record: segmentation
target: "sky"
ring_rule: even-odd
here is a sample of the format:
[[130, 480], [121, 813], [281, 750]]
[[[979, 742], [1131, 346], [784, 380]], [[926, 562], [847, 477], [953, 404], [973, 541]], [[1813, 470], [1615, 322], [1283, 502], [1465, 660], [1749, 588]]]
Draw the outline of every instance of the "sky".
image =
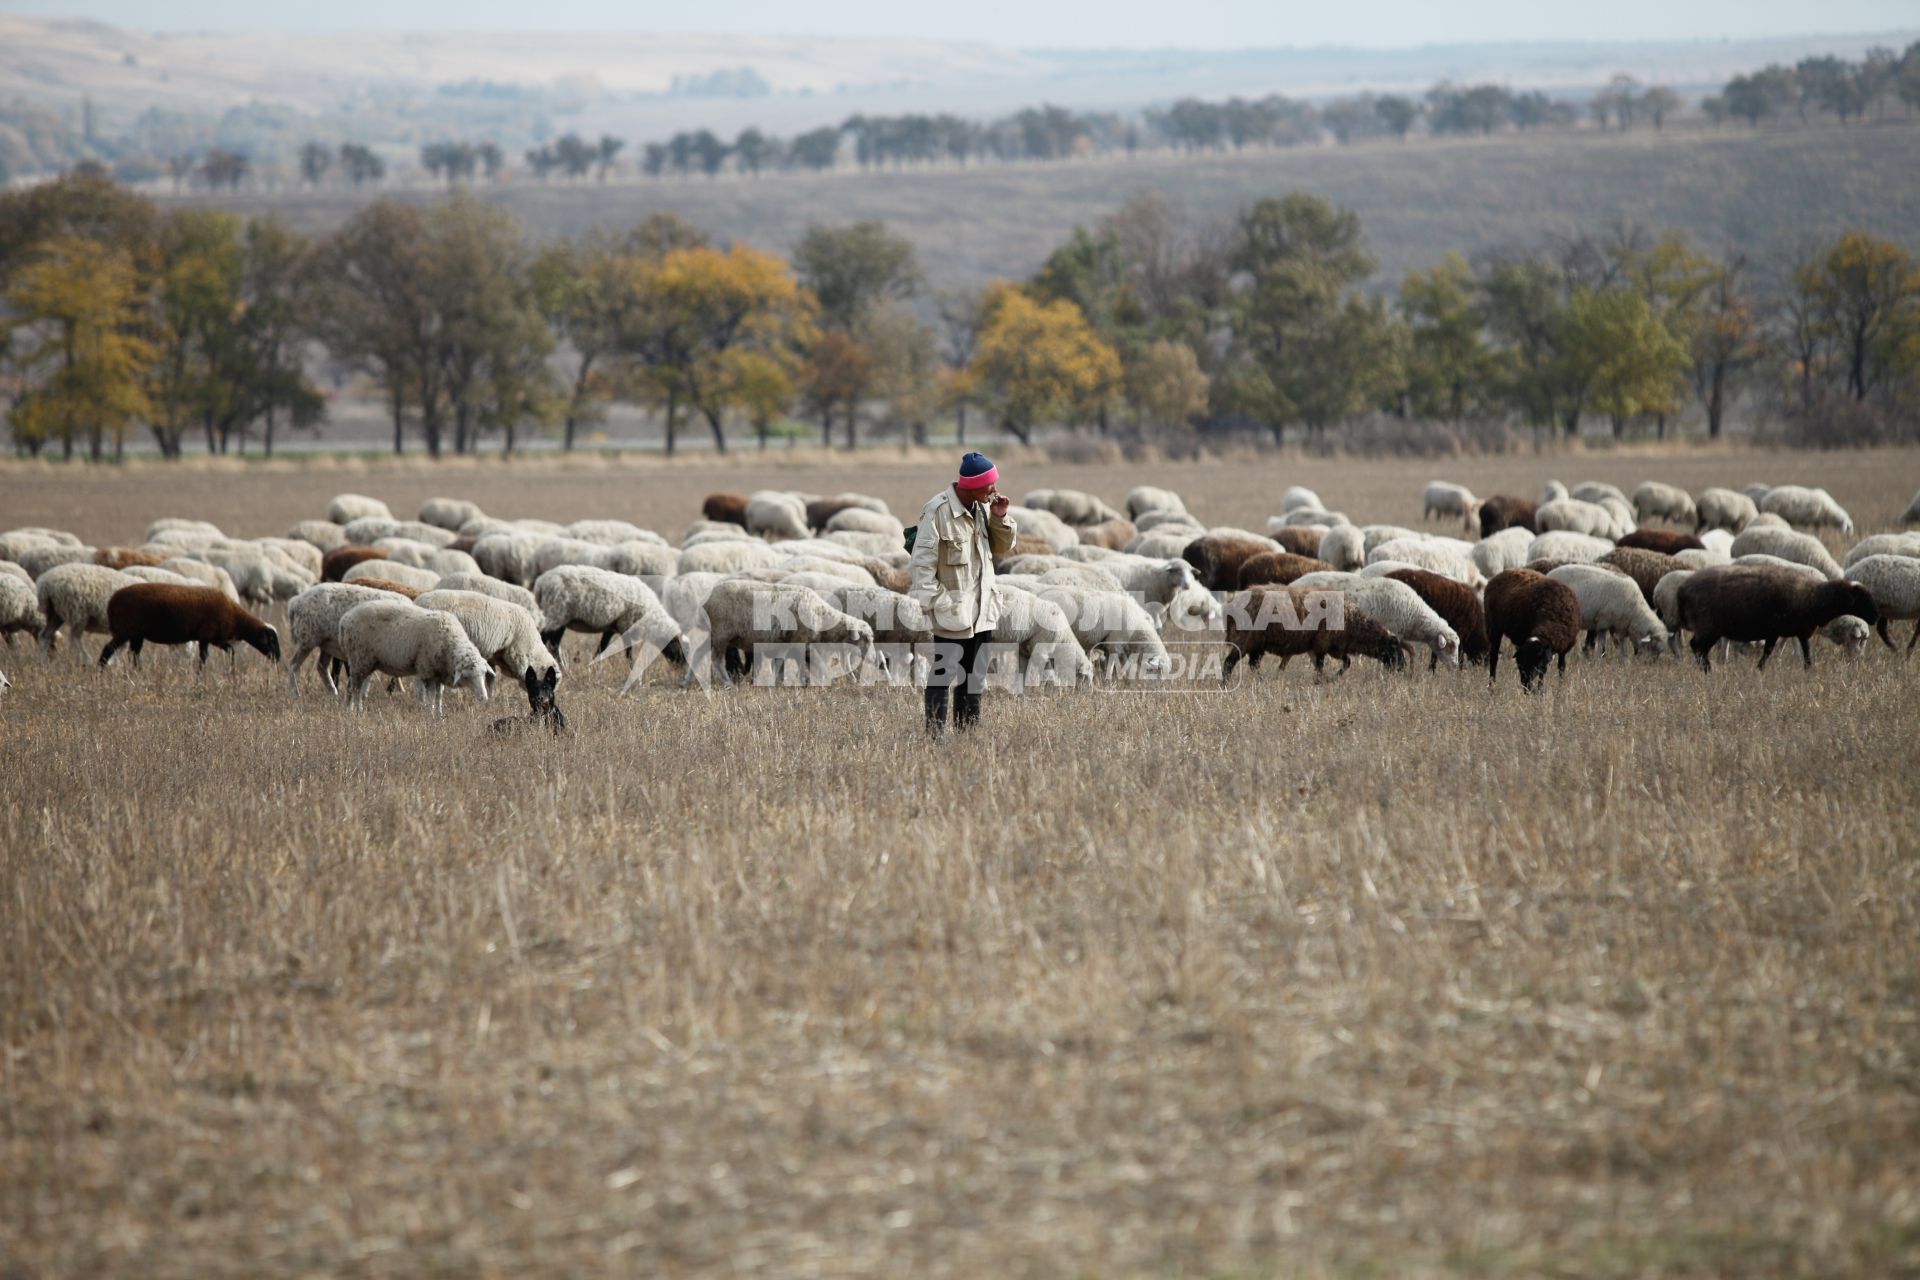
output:
[[85, 18], [149, 30], [369, 30], [374, 29], [623, 30], [974, 40], [1025, 48], [1232, 48], [1327, 45], [1374, 47], [1521, 41], [1657, 41], [1875, 32], [1920, 25], [1918, 0], [1704, 0], [1610, 0], [1577, 4], [1559, 0], [1332, 0], [1181, 0], [1151, 4], [1093, 0], [978, 0], [935, 7], [892, 0], [817, 0], [803, 7], [790, 0], [709, 0], [696, 4], [638, 0], [328, 0], [324, 3], [275, 4], [252, 0], [0, 0], [0, 13]]

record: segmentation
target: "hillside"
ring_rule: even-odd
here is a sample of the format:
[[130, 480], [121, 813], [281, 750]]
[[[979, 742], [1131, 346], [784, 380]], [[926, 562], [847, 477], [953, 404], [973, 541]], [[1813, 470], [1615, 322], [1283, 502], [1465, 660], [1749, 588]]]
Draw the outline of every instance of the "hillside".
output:
[[[1736, 247], [1764, 260], [1851, 226], [1920, 243], [1920, 126], [1901, 121], [1871, 127], [1749, 131], [1735, 128], [1603, 136], [1584, 134], [1289, 149], [1192, 158], [1159, 155], [1127, 161], [862, 174], [850, 173], [548, 186], [518, 183], [482, 188], [483, 198], [503, 202], [541, 236], [630, 225], [654, 210], [671, 209], [718, 235], [785, 251], [810, 222], [880, 219], [914, 241], [934, 284], [950, 288], [1030, 272], [1076, 223], [1092, 223], [1139, 190], [1164, 189], [1198, 222], [1224, 218], [1258, 197], [1302, 188], [1359, 211], [1386, 282], [1453, 249], [1468, 253], [1627, 220], [1650, 228], [1683, 230], [1708, 247]], [[309, 231], [326, 231], [374, 196], [328, 189], [240, 195], [217, 201], [247, 215], [274, 213]], [[435, 189], [409, 188], [387, 193], [408, 201], [440, 199]]]

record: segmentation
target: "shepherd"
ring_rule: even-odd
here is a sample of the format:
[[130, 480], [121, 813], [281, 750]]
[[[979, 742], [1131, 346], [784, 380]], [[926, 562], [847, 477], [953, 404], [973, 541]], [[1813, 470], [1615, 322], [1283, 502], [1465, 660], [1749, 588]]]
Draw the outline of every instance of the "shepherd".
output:
[[961, 461], [958, 478], [925, 504], [913, 535], [910, 595], [927, 610], [933, 633], [932, 664], [925, 693], [925, 714], [928, 732], [937, 740], [946, 730], [951, 693], [951, 723], [955, 732], [972, 727], [978, 720], [986, 663], [982, 658], [1000, 614], [994, 587], [994, 560], [1010, 554], [1018, 533], [1008, 513], [1009, 499], [997, 490], [998, 471], [983, 453], [968, 452]]

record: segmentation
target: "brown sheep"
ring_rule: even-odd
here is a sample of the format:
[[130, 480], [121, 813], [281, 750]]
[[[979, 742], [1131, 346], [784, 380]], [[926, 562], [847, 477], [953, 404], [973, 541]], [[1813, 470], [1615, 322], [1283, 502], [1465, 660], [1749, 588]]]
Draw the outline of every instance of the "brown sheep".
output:
[[136, 566], [156, 567], [169, 558], [169, 554], [152, 552], [130, 547], [107, 547], [97, 549], [92, 560], [95, 564], [115, 569], [123, 569]]
[[1570, 586], [1529, 569], [1508, 569], [1490, 579], [1484, 593], [1485, 620], [1489, 638], [1488, 656], [1490, 684], [1496, 679], [1502, 640], [1513, 641], [1523, 691], [1536, 691], [1551, 661], [1557, 658], [1559, 672], [1564, 676], [1567, 656], [1579, 636], [1581, 616], [1577, 598]]
[[909, 570], [897, 568], [883, 561], [868, 556], [854, 562], [869, 573], [875, 579], [876, 585], [899, 594], [907, 594], [911, 585], [911, 574]]
[[463, 552], [470, 555], [479, 540], [478, 536], [463, 536], [458, 538], [445, 549]]
[[1770, 565], [1726, 565], [1697, 571], [1679, 587], [1677, 598], [1681, 628], [1690, 633], [1690, 644], [1703, 669], [1711, 670], [1710, 651], [1721, 640], [1764, 643], [1757, 669], [1763, 669], [1780, 639], [1788, 637], [1798, 640], [1806, 667], [1811, 668], [1811, 636], [1823, 626], [1842, 616], [1857, 616], [1872, 626], [1879, 621], [1879, 612], [1870, 591], [1861, 584], [1844, 580], [1817, 581], [1794, 570]]
[[[1455, 631], [1459, 639], [1459, 655], [1462, 660], [1478, 664], [1486, 660], [1489, 648], [1484, 610], [1479, 597], [1472, 588], [1463, 583], [1423, 569], [1410, 568], [1392, 571], [1386, 576], [1411, 586], [1425, 603]], [[1437, 649], [1430, 654], [1429, 672], [1437, 669], [1439, 653]]]
[[1265, 552], [1248, 559], [1240, 568], [1237, 587], [1243, 590], [1258, 585], [1286, 585], [1309, 573], [1332, 571], [1335, 566], [1311, 556], [1286, 552]]
[[1600, 557], [1595, 563], [1622, 573], [1634, 580], [1648, 604], [1652, 605], [1654, 591], [1658, 581], [1668, 573], [1690, 567], [1667, 554], [1640, 548], [1621, 547]]
[[1282, 550], [1295, 555], [1317, 557], [1320, 543], [1325, 530], [1316, 526], [1287, 526], [1270, 530], [1269, 534], [1280, 546]]
[[1253, 669], [1267, 653], [1278, 656], [1283, 671], [1292, 656], [1309, 655], [1318, 674], [1328, 657], [1339, 658], [1342, 674], [1350, 668], [1353, 656], [1370, 657], [1394, 669], [1405, 665], [1405, 652], [1398, 638], [1357, 609], [1345, 607], [1344, 597], [1339, 592], [1263, 584], [1225, 599], [1227, 652], [1222, 679], [1226, 681], [1242, 656]]
[[1136, 527], [1130, 520], [1115, 519], [1081, 527], [1078, 531], [1080, 544], [1098, 546], [1113, 550], [1122, 550], [1136, 534]]
[[123, 645], [130, 648], [136, 667], [144, 643], [171, 645], [198, 643], [200, 667], [204, 668], [210, 647], [232, 652], [232, 643], [242, 641], [277, 663], [281, 655], [278, 631], [230, 599], [217, 588], [160, 583], [140, 583], [117, 590], [108, 600], [108, 621], [111, 638], [98, 659], [103, 668]]
[[374, 560], [385, 560], [391, 557], [386, 549], [360, 545], [348, 545], [324, 553], [322, 560], [322, 581], [329, 582], [343, 581], [345, 573], [361, 562]]
[[1022, 534], [1016, 536], [1015, 543], [1005, 558], [1009, 560], [1028, 555], [1053, 556], [1057, 554], [1053, 546], [1042, 539], [1029, 535]]
[[828, 520], [834, 515], [845, 510], [863, 507], [862, 503], [842, 498], [820, 498], [806, 503], [806, 518], [808, 526], [815, 531], [824, 529]]
[[1193, 568], [1202, 585], [1212, 591], [1230, 591], [1238, 587], [1240, 569], [1248, 559], [1272, 551], [1272, 547], [1261, 541], [1227, 535], [1204, 535], [1188, 543], [1181, 556]]
[[354, 585], [391, 592], [405, 597], [410, 600], [416, 599], [424, 593], [423, 589], [413, 587], [390, 579], [372, 578], [355, 579]]
[[703, 515], [707, 520], [746, 526], [746, 510], [749, 500], [746, 495], [730, 492], [716, 492], [707, 496], [702, 505]]
[[1616, 540], [1616, 546], [1625, 549], [1642, 549], [1671, 556], [1682, 550], [1704, 550], [1704, 543], [1693, 534], [1641, 527], [1630, 532]]
[[1536, 533], [1536, 504], [1525, 499], [1508, 495], [1496, 495], [1483, 501], [1479, 511], [1481, 537], [1489, 537], [1505, 528], [1518, 527]]

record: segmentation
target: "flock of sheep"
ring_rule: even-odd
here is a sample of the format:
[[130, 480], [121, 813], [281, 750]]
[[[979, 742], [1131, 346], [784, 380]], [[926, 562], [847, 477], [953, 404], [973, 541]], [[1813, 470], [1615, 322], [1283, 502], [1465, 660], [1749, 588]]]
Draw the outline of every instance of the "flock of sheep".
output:
[[[1864, 537], [1837, 561], [1810, 528], [1853, 533], [1852, 519], [1824, 490], [1789, 486], [1687, 491], [1650, 481], [1628, 495], [1607, 484], [1549, 485], [1538, 501], [1501, 494], [1481, 501], [1460, 485], [1434, 481], [1423, 493], [1423, 516], [1461, 520], [1464, 539], [1388, 524], [1359, 524], [1299, 486], [1285, 491], [1265, 533], [1203, 525], [1176, 492], [1142, 485], [1118, 508], [1076, 489], [1035, 490], [1010, 511], [1021, 537], [995, 574], [1003, 610], [995, 647], [1016, 655], [1014, 682], [1152, 679], [1184, 674], [1169, 641], [1206, 648], [1224, 678], [1242, 661], [1370, 657], [1398, 668], [1417, 646], [1429, 650], [1429, 667], [1485, 662], [1493, 676], [1509, 643], [1528, 690], [1580, 640], [1648, 653], [1678, 652], [1684, 635], [1703, 666], [1726, 644], [1760, 644], [1762, 666], [1780, 639], [1797, 639], [1808, 664], [1816, 634], [1857, 654], [1893, 620], [1920, 619], [1920, 532]], [[555, 698], [568, 631], [597, 638], [595, 659], [632, 654], [623, 693], [658, 659], [725, 683], [764, 660], [830, 654], [813, 675], [914, 679], [932, 637], [924, 610], [910, 595], [903, 525], [876, 497], [713, 493], [677, 542], [618, 519], [585, 519], [569, 524], [489, 517], [471, 502], [436, 497], [407, 521], [376, 499], [346, 493], [281, 536], [238, 539], [199, 519], [158, 519], [137, 545], [94, 547], [59, 529], [23, 528], [0, 534], [0, 634], [33, 633], [50, 659], [61, 631], [82, 661], [85, 634], [109, 637], [97, 661], [138, 660], [145, 645], [197, 645], [202, 666], [210, 650], [243, 644], [279, 661], [283, 637], [261, 616], [284, 604], [289, 691], [310, 657], [324, 687], [358, 707], [377, 676], [412, 680], [414, 696], [437, 711], [448, 688], [490, 697], [499, 672], [523, 686], [530, 712], [494, 725], [565, 727]], [[1920, 494], [1902, 522], [1920, 521]]]

